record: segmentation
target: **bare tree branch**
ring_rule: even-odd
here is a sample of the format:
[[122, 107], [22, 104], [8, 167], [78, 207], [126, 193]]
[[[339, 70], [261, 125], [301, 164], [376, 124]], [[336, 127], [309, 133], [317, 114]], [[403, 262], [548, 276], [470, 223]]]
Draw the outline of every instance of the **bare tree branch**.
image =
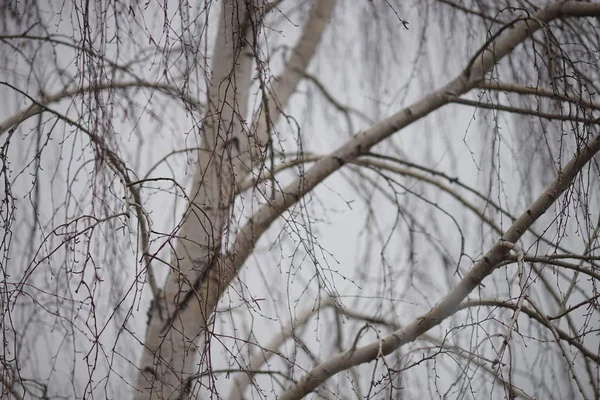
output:
[[561, 93], [553, 89], [540, 87], [532, 87], [515, 83], [492, 81], [488, 81], [477, 85], [478, 88], [488, 90], [493, 90], [516, 93], [520, 94], [537, 96], [560, 100], [568, 101], [575, 104], [592, 109], [600, 110], [600, 102], [596, 101], [592, 98], [588, 99], [582, 98], [570, 93]]
[[502, 111], [523, 115], [529, 115], [544, 119], [552, 120], [567, 121], [595, 125], [600, 123], [600, 119], [596, 118], [593, 119], [580, 117], [576, 115], [553, 114], [539, 111], [516, 107], [514, 107], [498, 104], [494, 104], [460, 98], [456, 98], [452, 100], [453, 103], [471, 106], [478, 108]]

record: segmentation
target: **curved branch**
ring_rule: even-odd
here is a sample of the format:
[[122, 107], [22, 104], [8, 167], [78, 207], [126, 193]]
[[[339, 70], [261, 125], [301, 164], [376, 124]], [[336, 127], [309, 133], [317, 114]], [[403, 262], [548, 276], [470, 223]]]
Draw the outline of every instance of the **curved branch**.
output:
[[[407, 168], [400, 168], [390, 164], [370, 159], [370, 158], [361, 157], [350, 162], [355, 165], [379, 168], [398, 174], [412, 177], [430, 184], [447, 193], [473, 212], [496, 232], [502, 236], [503, 230], [494, 221], [489, 218], [472, 202], [449, 185], [425, 175]], [[460, 187], [473, 194], [495, 209], [511, 219], [514, 222], [517, 218], [490, 199], [468, 185], [459, 182], [458, 178], [453, 178], [441, 172], [412, 163], [395, 158], [373, 153], [368, 153], [367, 157], [379, 158], [426, 172], [429, 174], [443, 178], [452, 184]], [[296, 158], [278, 165], [264, 175], [247, 180], [240, 187], [238, 193], [245, 191], [255, 186], [259, 183], [273, 178], [278, 173], [304, 163], [316, 162], [328, 156], [327, 155], [305, 154], [300, 158]], [[561, 251], [569, 252], [560, 245], [551, 241], [540, 234], [530, 227], [529, 232], [534, 235], [537, 239]]]
[[315, 76], [309, 73], [305, 72], [303, 76], [315, 85], [317, 88], [326, 99], [330, 103], [339, 111], [343, 113], [349, 118], [349, 114], [353, 114], [357, 116], [369, 124], [373, 124], [374, 122], [369, 116], [357, 109], [344, 105], [337, 100], [335, 98], [327, 89], [321, 81]]
[[474, 15], [484, 20], [489, 21], [493, 23], [501, 23], [505, 24], [506, 23], [496, 17], [489, 16], [484, 13], [461, 5], [448, 0], [437, 0], [438, 2], [449, 6], [461, 12], [468, 14]]
[[[535, 14], [534, 18], [514, 24], [511, 30], [477, 55], [461, 74], [448, 84], [365, 131], [360, 133], [328, 156], [320, 160], [305, 174], [276, 195], [272, 201], [262, 206], [239, 232], [223, 263], [212, 271], [218, 282], [223, 282], [215, 293], [219, 299], [252, 252], [258, 239], [280, 215], [343, 165], [369, 152], [371, 148], [405, 127], [435, 111], [474, 88], [498, 62], [545, 24], [555, 19], [571, 16], [600, 16], [600, 4], [570, 1], [552, 4]], [[387, 354], [438, 324], [453, 312], [458, 305], [494, 268], [508, 253], [508, 249], [501, 241], [490, 250], [482, 260], [476, 264], [456, 288], [428, 313], [404, 329], [387, 338], [381, 349]], [[527, 212], [520, 216], [503, 237], [504, 241], [515, 243], [521, 236], [550, 206], [570, 184], [575, 176], [600, 148], [600, 137], [597, 137], [566, 166], [559, 176]], [[374, 359], [380, 352], [379, 343], [347, 353], [343, 353], [319, 365], [299, 382], [283, 394], [282, 399], [300, 398], [311, 392], [323, 382], [338, 372]]]
[[28, 35], [26, 31], [25, 33], [14, 35], [0, 35], [0, 41], [7, 42], [10, 40], [38, 41], [51, 43], [54, 45], [60, 45], [71, 48], [79, 52], [85, 53], [89, 56], [101, 60], [114, 68], [124, 72], [135, 77], [128, 67], [133, 64], [133, 62], [123, 65], [121, 65], [114, 61], [109, 59], [104, 55], [100, 54], [86, 46], [81, 46], [65, 40], [60, 39], [60, 37], [67, 39], [73, 39], [63, 35], [50, 35], [44, 36]]
[[478, 84], [476, 88], [487, 90], [494, 90], [527, 95], [532, 95], [567, 101], [579, 105], [592, 109], [600, 110], [600, 102], [592, 100], [586, 100], [580, 97], [578, 98], [573, 94], [565, 93], [561, 93], [549, 88], [525, 86], [515, 83], [492, 81]]
[[[238, 376], [233, 383], [231, 392], [228, 398], [230, 400], [241, 400], [248, 387], [253, 381], [254, 375], [267, 372], [259, 370], [264, 364], [268, 362], [273, 355], [278, 355], [277, 349], [288, 339], [294, 336], [295, 328], [304, 324], [316, 313], [330, 307], [334, 308], [335, 312], [348, 318], [386, 327], [393, 330], [400, 330], [400, 325], [384, 318], [378, 318], [349, 309], [341, 307], [329, 298], [320, 304], [320, 307], [311, 307], [298, 314], [294, 321], [282, 331], [281, 335], [277, 335], [259, 352], [251, 356], [246, 368], [242, 368], [243, 375]], [[475, 358], [483, 358], [469, 351], [428, 334], [423, 334], [417, 339], [433, 344], [436, 348], [450, 351], [459, 356], [475, 363], [493, 377], [497, 381], [509, 390], [513, 397], [521, 397], [525, 399], [532, 399], [525, 392], [503, 379], [492, 369], [486, 365], [487, 360], [491, 365], [492, 359], [479, 361]]]
[[61, 120], [85, 133], [94, 144], [96, 144], [101, 151], [101, 156], [105, 155], [107, 159], [100, 157], [113, 172], [117, 174], [124, 184], [126, 190], [130, 189], [134, 202], [128, 203], [134, 206], [139, 223], [143, 250], [143, 257], [146, 262], [146, 268], [149, 284], [154, 298], [158, 298], [161, 293], [155, 278], [154, 272], [151, 266], [151, 259], [149, 251], [150, 236], [145, 211], [142, 206], [141, 197], [139, 191], [132, 183], [128, 173], [128, 169], [125, 163], [116, 153], [111, 150], [102, 137], [86, 128], [76, 121], [50, 108], [14, 86], [6, 82], [0, 82], [0, 84], [7, 86], [26, 97], [33, 103], [30, 109], [34, 108], [38, 108], [42, 111], [48, 112]]
[[290, 338], [294, 336], [295, 330], [298, 326], [303, 326], [318, 310], [322, 310], [335, 304], [329, 299], [320, 303], [320, 307], [311, 307], [298, 314], [280, 334], [275, 336], [264, 348], [267, 351], [261, 351], [252, 355], [246, 367], [242, 367], [245, 373], [236, 378], [234, 382], [228, 399], [231, 400], [242, 400], [247, 387], [254, 381], [254, 376], [257, 371], [275, 354], [277, 354], [277, 349]]
[[233, 269], [228, 266], [229, 272], [223, 271], [223, 279], [227, 282], [234, 278], [235, 272], [242, 266], [254, 247], [254, 243], [280, 214], [298, 201], [302, 197], [345, 164], [370, 151], [372, 147], [386, 139], [398, 131], [447, 104], [454, 98], [467, 92], [485, 78], [485, 74], [502, 58], [508, 54], [519, 44], [531, 36], [533, 32], [541, 28], [541, 23], [568, 16], [600, 15], [600, 4], [578, 2], [552, 3], [538, 14], [535, 21], [521, 22], [515, 25], [511, 32], [496, 42], [492, 51], [484, 52], [470, 67], [448, 84], [383, 121], [360, 133], [337, 150], [320, 160], [302, 177], [289, 185], [268, 204], [264, 205], [240, 231], [229, 254]]
[[[482, 368], [497, 381], [510, 391], [512, 398], [520, 397], [530, 400], [533, 399], [523, 391], [509, 382], [505, 380], [495, 371], [486, 365], [485, 360], [491, 364], [493, 360], [487, 360], [479, 355], [455, 345], [450, 345], [446, 340], [442, 340], [432, 335], [425, 333], [416, 339], [431, 343], [437, 348], [449, 351], [478, 365], [478, 367]], [[350, 318], [365, 321], [370, 323], [382, 325], [395, 330], [401, 329], [400, 325], [382, 318], [375, 318], [371, 316], [356, 312], [349, 309], [341, 309], [338, 307], [335, 309]], [[481, 358], [482, 361], [476, 360]]]
[[[527, 262], [543, 263], [563, 268], [572, 270], [587, 275], [591, 278], [596, 280], [600, 283], [600, 273], [595, 272], [592, 268], [586, 268], [582, 266], [559, 260], [552, 256], [525, 256], [524, 260]], [[505, 261], [498, 265], [500, 266], [515, 262], [517, 257], [512, 256], [508, 256]]]
[[452, 99], [452, 103], [466, 105], [482, 109], [488, 109], [513, 113], [523, 115], [528, 115], [550, 120], [570, 121], [593, 125], [600, 124], [600, 119], [596, 118], [586, 118], [577, 116], [547, 113], [529, 109], [509, 106], [498, 104], [487, 103], [480, 101], [476, 101], [457, 97]]

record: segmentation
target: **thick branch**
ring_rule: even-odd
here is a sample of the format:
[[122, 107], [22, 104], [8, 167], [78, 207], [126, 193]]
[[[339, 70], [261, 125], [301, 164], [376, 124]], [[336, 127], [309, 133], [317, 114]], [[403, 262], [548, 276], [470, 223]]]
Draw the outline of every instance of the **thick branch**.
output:
[[211, 301], [222, 288], [224, 282], [212, 271], [218, 269], [223, 233], [234, 195], [236, 176], [245, 172], [245, 166], [240, 161], [240, 155], [249, 153], [249, 142], [241, 139], [247, 134], [246, 119], [251, 82], [252, 56], [257, 44], [256, 38], [265, 9], [263, 1], [249, 3], [242, 0], [227, 0], [222, 3], [215, 48], [211, 62], [212, 74], [208, 83], [208, 95], [207, 110], [202, 131], [202, 146], [208, 153], [199, 158], [194, 174], [189, 205], [178, 228], [178, 238], [172, 260], [174, 267], [170, 271], [163, 289], [164, 295], [153, 304], [137, 382], [136, 400], [179, 398], [188, 394], [197, 375], [199, 354], [203, 354], [209, 337], [209, 323], [216, 301]]
[[328, 156], [320, 160], [302, 177], [293, 182], [277, 195], [273, 201], [262, 207], [239, 233], [230, 254], [230, 261], [233, 265], [228, 275], [220, 275], [228, 282], [235, 278], [235, 273], [244, 263], [253, 250], [254, 244], [270, 225], [280, 214], [298, 201], [303, 196], [345, 164], [368, 152], [375, 145], [381, 142], [403, 128], [424, 117], [474, 88], [496, 64], [499, 60], [507, 55], [519, 44], [528, 38], [545, 23], [560, 17], [577, 16], [600, 16], [600, 3], [566, 2], [564, 3], [554, 3], [536, 14], [532, 20], [522, 21], [514, 25], [512, 30], [485, 51], [479, 51], [478, 55], [464, 72], [448, 84], [406, 108], [359, 134]]
[[[189, 315], [201, 316], [202, 320], [196, 322], [197, 329], [186, 326], [184, 342], [178, 346], [178, 351], [185, 352], [192, 349], [192, 343], [205, 326], [206, 321], [221, 296], [251, 253], [257, 240], [280, 214], [347, 162], [352, 161], [401, 129], [424, 117], [474, 88], [500, 60], [549, 21], [563, 16], [600, 15], [600, 4], [578, 2], [554, 3], [531, 18], [514, 24], [495, 41], [487, 44], [472, 60], [462, 74], [448, 84], [419, 101], [360, 134], [328, 156], [319, 161], [302, 177], [279, 193], [270, 204], [265, 204], [239, 232], [225, 262], [211, 264], [209, 275], [201, 290], [203, 303], [192, 301], [178, 321], [190, 321]], [[211, 244], [220, 239], [223, 213], [217, 209], [226, 203], [229, 193], [229, 187], [220, 186], [231, 181], [232, 171], [209, 171], [204, 178], [206, 168], [199, 168], [197, 188], [201, 185], [201, 191], [211, 192], [213, 197], [204, 196], [205, 200], [196, 202], [199, 208], [194, 210], [198, 215], [187, 215], [191, 220], [196, 217], [197, 221], [182, 230], [182, 236], [191, 239], [183, 252], [188, 260], [199, 260], [204, 263], [208, 263]], [[407, 340], [426, 331], [449, 315], [457, 305], [506, 255], [508, 251], [505, 245], [497, 245], [488, 254], [438, 307], [398, 334], [394, 335], [383, 343], [383, 350], [388, 353], [394, 350]], [[312, 391], [322, 382], [341, 370], [373, 359], [380, 349], [377, 343], [374, 354], [369, 347], [355, 350], [351, 354], [343, 353], [341, 362], [337, 359], [320, 365], [285, 394], [282, 398], [299, 398]], [[567, 186], [571, 180], [566, 183], [559, 178], [557, 185], [540, 204], [536, 203], [529, 213], [519, 218], [503, 239], [513, 243], [545, 210]], [[219, 102], [209, 102], [209, 107], [215, 107], [221, 118], [227, 121], [218, 123], [226, 125], [244, 117], [244, 113], [231, 114], [228, 109], [224, 119], [220, 106], [225, 104], [222, 96]], [[575, 174], [593, 155], [586, 149], [581, 156], [576, 157], [574, 165], [568, 164], [563, 175]], [[168, 292], [183, 296], [182, 290], [196, 290], [182, 285], [183, 278], [173, 275]], [[237, 173], [242, 169], [237, 167], [245, 163], [240, 156], [246, 154], [247, 143], [240, 143], [242, 148], [234, 154], [232, 169]], [[158, 357], [156, 344], [163, 333], [150, 330], [156, 341], [145, 355]], [[212, 70], [227, 73], [230, 78], [216, 79], [221, 88], [231, 82], [228, 68]], [[241, 79], [238, 72], [238, 89], [247, 91], [245, 76]], [[238, 107], [243, 104], [237, 96], [226, 103]], [[163, 355], [166, 348], [175, 344], [169, 339], [160, 345]], [[265, 115], [266, 133], [272, 120]], [[288, 87], [277, 97], [285, 99]], [[151, 358], [141, 365], [155, 365]], [[198, 211], [211, 213], [210, 217], [199, 215]], [[320, 0], [316, 5], [327, 4], [330, 0]], [[598, 148], [600, 141], [596, 140], [590, 145]], [[214, 199], [215, 193], [221, 193], [221, 199]], [[193, 273], [192, 267], [188, 267], [184, 273]], [[214, 149], [214, 142], [204, 146]], [[177, 329], [183, 330], [181, 323], [177, 322]], [[174, 369], [181, 372], [179, 363]], [[217, 49], [224, 48], [217, 43]], [[147, 373], [148, 380], [153, 378]], [[202, 229], [207, 233], [197, 232]], [[194, 198], [195, 190], [190, 197]]]
[[242, 400], [247, 387], [254, 381], [254, 376], [257, 371], [275, 354], [277, 354], [277, 349], [290, 338], [294, 336], [297, 328], [304, 325], [317, 311], [321, 311], [335, 304], [332, 301], [328, 300], [321, 303], [319, 307], [311, 307], [298, 314], [292, 322], [279, 334], [274, 337], [265, 347], [266, 351], [260, 351], [251, 356], [246, 368], [244, 368], [244, 373], [236, 378], [234, 382], [228, 399], [231, 400]]
[[[261, 372], [260, 368], [269, 361], [273, 355], [279, 355], [278, 350], [286, 340], [294, 336], [297, 329], [307, 323], [310, 318], [316, 314], [323, 311], [332, 306], [337, 314], [343, 315], [349, 318], [387, 327], [393, 330], [401, 329], [400, 325], [390, 320], [360, 313], [348, 308], [337, 305], [334, 301], [329, 300], [321, 303], [319, 307], [311, 307], [298, 314], [293, 323], [286, 327], [281, 334], [277, 335], [263, 348], [251, 357], [247, 367], [239, 372], [243, 373], [235, 379], [230, 396], [228, 400], [241, 400], [248, 387], [253, 381], [254, 375]], [[428, 334], [424, 334], [419, 337], [420, 340], [431, 343], [437, 348], [444, 351], [450, 351], [459, 356], [464, 358], [470, 363], [475, 363], [497, 381], [509, 390], [514, 397], [521, 397], [527, 399], [532, 399], [526, 393], [503, 379], [494, 370], [487, 366], [485, 360], [478, 360], [481, 356], [472, 353], [460, 347], [451, 345], [448, 340], [443, 340]], [[474, 303], [462, 303], [461, 308], [474, 307]], [[501, 307], [510, 307], [511, 303], [505, 303], [498, 301]], [[530, 314], [531, 310], [527, 309], [526, 314]], [[484, 302], [480, 305], [492, 305]], [[487, 360], [491, 365], [493, 360]]]

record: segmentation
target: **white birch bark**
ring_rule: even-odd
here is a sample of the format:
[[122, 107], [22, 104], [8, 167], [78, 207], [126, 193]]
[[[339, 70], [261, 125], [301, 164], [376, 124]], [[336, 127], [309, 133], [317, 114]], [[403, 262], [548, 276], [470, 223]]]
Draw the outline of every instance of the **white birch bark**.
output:
[[198, 368], [198, 356], [203, 355], [209, 335], [210, 318], [215, 301], [207, 302], [215, 290], [228, 284], [219, 279], [220, 254], [222, 235], [234, 194], [236, 176], [245, 173], [243, 163], [234, 161], [241, 153], [249, 153], [248, 141], [242, 138], [247, 130], [244, 124], [247, 110], [252, 68], [252, 49], [258, 24], [254, 24], [263, 9], [262, 4], [255, 2], [249, 11], [245, 0], [228, 0], [223, 2], [214, 53], [211, 62], [211, 76], [208, 89], [208, 108], [201, 138], [203, 148], [210, 151], [200, 154], [190, 195], [191, 203], [182, 220], [170, 272], [160, 298], [154, 300], [138, 376], [135, 400], [186, 398], [195, 375], [203, 372], [209, 362], [202, 362]]
[[[290, 322], [289, 326], [284, 329], [278, 334], [265, 346], [257, 347], [257, 351], [251, 356], [246, 367], [250, 371], [257, 371], [275, 355], [281, 345], [290, 338], [297, 332], [297, 328], [303, 326], [318, 310], [322, 310], [335, 304], [330, 300], [326, 300], [320, 304], [318, 309], [313, 307], [307, 309], [296, 316], [294, 320]], [[254, 381], [254, 372], [247, 372], [240, 375], [234, 380], [228, 400], [243, 400], [245, 391]]]

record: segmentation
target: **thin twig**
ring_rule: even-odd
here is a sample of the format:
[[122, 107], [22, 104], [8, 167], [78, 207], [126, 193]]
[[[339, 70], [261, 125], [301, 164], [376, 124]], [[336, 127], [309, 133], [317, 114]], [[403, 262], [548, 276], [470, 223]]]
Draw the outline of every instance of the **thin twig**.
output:
[[504, 336], [504, 340], [498, 354], [497, 359], [493, 361], [493, 365], [498, 364], [498, 369], [500, 367], [504, 352], [510, 341], [513, 330], [517, 322], [524, 300], [528, 297], [526, 293], [527, 287], [527, 280], [524, 274], [524, 251], [514, 243], [506, 242], [504, 244], [517, 253], [518, 269], [518, 273], [520, 292], [515, 310], [508, 326], [507, 332]]

